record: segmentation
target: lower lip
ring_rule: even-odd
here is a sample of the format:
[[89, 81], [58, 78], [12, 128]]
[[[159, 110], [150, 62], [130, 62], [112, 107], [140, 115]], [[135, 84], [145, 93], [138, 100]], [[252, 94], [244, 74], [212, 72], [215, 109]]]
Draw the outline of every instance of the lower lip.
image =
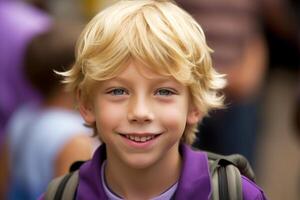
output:
[[123, 136], [121, 136], [129, 146], [133, 148], [144, 149], [150, 148], [154, 143], [160, 136], [159, 134], [158, 136], [157, 136], [154, 138], [150, 140], [143, 142], [136, 142], [129, 139]]

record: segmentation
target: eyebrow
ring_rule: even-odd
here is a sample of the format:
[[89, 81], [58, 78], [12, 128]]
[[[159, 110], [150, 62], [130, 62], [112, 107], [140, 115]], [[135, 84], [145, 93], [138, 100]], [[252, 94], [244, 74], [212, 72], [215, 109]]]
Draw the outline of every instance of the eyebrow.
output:
[[[170, 87], [175, 87], [179, 91], [183, 89], [183, 85], [175, 79], [171, 79], [167, 77], [166, 78], [162, 77], [157, 77], [153, 78], [149, 78], [148, 80], [154, 80], [150, 83], [151, 87], [156, 87], [162, 84], [171, 84]], [[112, 81], [111, 84], [119, 84], [123, 85], [123, 84], [128, 86], [133, 84], [130, 79], [128, 79], [125, 77], [115, 77], [115, 78], [110, 81]]]
[[[169, 82], [173, 82], [177, 84], [181, 84], [174, 79], [170, 78], [171, 76], [170, 77], [166, 76], [167, 77], [143, 77], [146, 78], [148, 80], [155, 81], [156, 84], [160, 84]], [[124, 83], [129, 83], [131, 82], [130, 79], [123, 77], [125, 78], [121, 77], [116, 77], [111, 80], [114, 81]]]

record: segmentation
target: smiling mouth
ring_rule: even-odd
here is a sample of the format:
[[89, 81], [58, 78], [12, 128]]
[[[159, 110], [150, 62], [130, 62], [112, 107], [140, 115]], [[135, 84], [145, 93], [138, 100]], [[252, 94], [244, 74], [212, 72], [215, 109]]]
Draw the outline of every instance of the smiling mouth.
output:
[[162, 134], [154, 134], [142, 136], [143, 135], [129, 134], [120, 134], [121, 136], [126, 138], [134, 142], [140, 143], [144, 143], [154, 139], [161, 135]]

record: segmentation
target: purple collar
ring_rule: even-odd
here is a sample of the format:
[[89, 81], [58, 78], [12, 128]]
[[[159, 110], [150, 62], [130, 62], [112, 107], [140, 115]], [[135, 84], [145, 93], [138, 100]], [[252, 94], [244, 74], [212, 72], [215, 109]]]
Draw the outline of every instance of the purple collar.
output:
[[[180, 151], [183, 158], [183, 166], [180, 177], [177, 190], [175, 194], [175, 199], [203, 200], [207, 200], [210, 198], [211, 190], [210, 176], [207, 156], [205, 153], [197, 151], [193, 151], [189, 146], [185, 145], [180, 145]], [[101, 199], [107, 199], [103, 186], [101, 183], [101, 166], [103, 162], [106, 158], [106, 152], [105, 145], [101, 145], [97, 150], [94, 155], [91, 161], [86, 162], [80, 169], [79, 174], [79, 185], [77, 193], [77, 200], [82, 200], [87, 199], [92, 200]]]

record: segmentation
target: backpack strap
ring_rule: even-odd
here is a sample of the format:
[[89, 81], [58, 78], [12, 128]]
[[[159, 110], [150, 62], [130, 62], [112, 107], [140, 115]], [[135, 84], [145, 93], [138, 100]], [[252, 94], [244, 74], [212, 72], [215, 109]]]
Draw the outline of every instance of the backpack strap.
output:
[[45, 194], [45, 200], [71, 200], [75, 199], [76, 192], [79, 180], [79, 167], [86, 161], [78, 161], [74, 163], [73, 163], [70, 168], [70, 173], [67, 174], [60, 177], [58, 177], [52, 180], [49, 184]]
[[239, 169], [233, 165], [230, 165], [226, 166], [226, 176], [228, 184], [228, 190], [229, 198], [232, 199], [238, 199], [242, 200], [243, 199], [242, 196], [243, 196], [242, 189], [241, 175]]
[[78, 170], [74, 172], [70, 172], [70, 173], [60, 177], [53, 179], [49, 184], [47, 190], [45, 194], [45, 200], [71, 200], [75, 199], [75, 195], [78, 184], [79, 172]]
[[[251, 167], [246, 158], [239, 154], [235, 154], [228, 156], [224, 156], [216, 154], [210, 152], [206, 152], [208, 156], [210, 171], [212, 179], [212, 196], [211, 200], [243, 200], [242, 191], [241, 174], [247, 177], [253, 181], [255, 181], [254, 173]], [[78, 185], [79, 173], [78, 168], [85, 162], [81, 161], [73, 164], [70, 169], [71, 172], [69, 174], [56, 178], [49, 183], [47, 190], [45, 194], [45, 200], [72, 200], [75, 198], [76, 190]]]
[[241, 174], [245, 176], [254, 181], [255, 177], [252, 169], [246, 158], [241, 155], [237, 154], [232, 155], [228, 156], [224, 156], [216, 154], [209, 152], [207, 152], [212, 180], [212, 191], [213, 189], [211, 200], [243, 200], [242, 194], [243, 196], [242, 189]]

